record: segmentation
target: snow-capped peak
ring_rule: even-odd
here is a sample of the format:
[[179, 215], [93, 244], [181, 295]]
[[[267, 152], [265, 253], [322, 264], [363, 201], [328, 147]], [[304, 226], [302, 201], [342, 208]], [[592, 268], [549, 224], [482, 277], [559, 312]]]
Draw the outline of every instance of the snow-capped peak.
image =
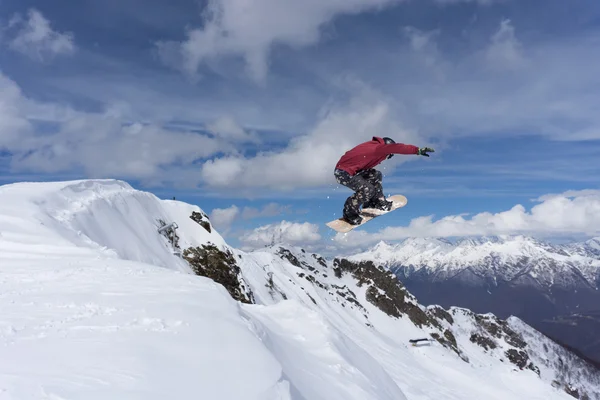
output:
[[593, 251], [599, 252], [600, 255], [600, 237], [595, 237], [585, 242], [585, 246], [592, 250]]
[[475, 270], [480, 274], [509, 281], [526, 272], [540, 282], [547, 284], [552, 284], [565, 279], [565, 275], [572, 276], [574, 267], [593, 286], [600, 271], [600, 260], [593, 254], [599, 242], [595, 240], [588, 241], [583, 246], [549, 244], [527, 236], [516, 235], [473, 238], [461, 238], [452, 243], [446, 240], [427, 238], [409, 238], [396, 245], [383, 247], [379, 245], [365, 252], [348, 257], [353, 260], [371, 260], [389, 267], [408, 267], [414, 270], [426, 269], [430, 272], [443, 272], [449, 276], [467, 268]]
[[392, 247], [384, 241], [379, 241], [374, 247], [373, 245], [373, 250], [376, 251], [382, 252], [389, 251]]

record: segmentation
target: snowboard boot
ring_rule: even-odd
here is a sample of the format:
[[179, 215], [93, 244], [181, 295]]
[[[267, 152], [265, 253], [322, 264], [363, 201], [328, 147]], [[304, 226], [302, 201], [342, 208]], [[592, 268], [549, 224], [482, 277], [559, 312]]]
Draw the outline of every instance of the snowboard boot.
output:
[[389, 201], [388, 202], [385, 198], [383, 199], [373, 199], [369, 201], [363, 205], [363, 210], [368, 208], [370, 209], [374, 209], [382, 211], [389, 211], [391, 210], [393, 206], [393, 202]]
[[354, 202], [352, 198], [348, 198], [344, 204], [343, 213], [343, 219], [347, 222], [352, 225], [358, 225], [362, 223], [363, 219], [359, 212], [359, 206]]
[[354, 216], [350, 216], [344, 215], [343, 218], [345, 221], [352, 225], [359, 225], [361, 224], [363, 220], [362, 216], [358, 215]]

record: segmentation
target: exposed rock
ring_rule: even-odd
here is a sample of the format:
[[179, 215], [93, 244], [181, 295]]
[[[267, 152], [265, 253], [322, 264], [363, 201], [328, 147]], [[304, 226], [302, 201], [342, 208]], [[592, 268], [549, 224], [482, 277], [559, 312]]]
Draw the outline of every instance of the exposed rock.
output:
[[204, 213], [194, 211], [190, 217], [193, 220], [199, 224], [206, 230], [210, 233], [212, 231], [210, 222], [209, 221], [209, 217]]
[[565, 392], [575, 398], [577, 399], [581, 398], [579, 396], [579, 391], [575, 388], [568, 386], [565, 387]]
[[285, 300], [287, 299], [287, 295], [280, 289], [276, 286], [273, 280], [273, 272], [268, 272], [268, 274], [267, 283], [264, 285], [269, 289], [269, 293], [273, 299], [275, 294], [276, 293], [277, 293]]
[[473, 333], [470, 337], [470, 341], [477, 344], [486, 350], [495, 349], [497, 346], [493, 339], [486, 337], [476, 333]]
[[439, 319], [441, 319], [445, 320], [452, 325], [453, 323], [454, 325], [454, 320], [449, 312], [443, 309], [442, 307], [438, 306], [429, 306], [428, 311], [433, 315]]
[[430, 325], [440, 327], [439, 323], [430, 317], [424, 312], [418, 306], [412, 297], [404, 288], [400, 281], [398, 281], [394, 274], [384, 268], [375, 266], [373, 262], [369, 261], [365, 261], [357, 263], [349, 261], [345, 259], [334, 259], [334, 272], [337, 277], [341, 278], [344, 273], [351, 273], [354, 278], [358, 281], [358, 286], [369, 285], [367, 289], [367, 300], [387, 314], [398, 318], [403, 314], [407, 314], [414, 323], [421, 327], [425, 325]]
[[501, 320], [495, 316], [491, 315], [485, 315], [473, 314], [479, 325], [494, 337], [503, 339], [511, 346], [521, 349], [525, 349], [526, 343], [521, 336], [510, 328], [505, 320]]
[[456, 340], [454, 336], [450, 330], [446, 329], [443, 336], [436, 332], [430, 334], [437, 341], [444, 346], [449, 348], [456, 352], [458, 356], [466, 362], [470, 362], [469, 361], [468, 357], [461, 351], [458, 348]]
[[476, 320], [479, 324], [481, 326], [488, 332], [493, 336], [499, 338], [503, 336], [501, 334], [502, 330], [496, 320], [490, 320], [486, 315], [473, 314]]
[[540, 371], [534, 364], [530, 362], [529, 356], [525, 350], [510, 349], [505, 352], [506, 357], [508, 358], [510, 362], [514, 364], [521, 369], [527, 368], [535, 372], [539, 375]]
[[197, 275], [207, 277], [224, 286], [234, 299], [246, 303], [254, 303], [254, 297], [250, 287], [245, 283], [241, 274], [241, 270], [237, 264], [233, 255], [230, 251], [223, 251], [212, 244], [205, 244], [200, 247], [189, 248], [184, 251], [183, 256]]
[[504, 338], [507, 343], [515, 347], [523, 349], [527, 346], [526, 342], [523, 339], [519, 334], [513, 331], [507, 327], [505, 327], [504, 330], [505, 334], [506, 334]]
[[316, 259], [319, 264], [325, 268], [327, 267], [327, 264], [324, 258], [315, 254], [312, 254], [312, 257]]
[[380, 293], [378, 289], [374, 286], [370, 286], [366, 292], [366, 299], [388, 315], [398, 318], [402, 315], [397, 304], [389, 297], [384, 293]]
[[[283, 247], [279, 247], [279, 248], [276, 254], [289, 262], [293, 265], [299, 268], [305, 269], [318, 274], [319, 273], [316, 268], [315, 268], [308, 263], [299, 259], [289, 250]], [[324, 266], [327, 266], [326, 262]]]
[[282, 259], [286, 259], [288, 261], [293, 265], [299, 268], [303, 268], [302, 265], [298, 259], [292, 252], [287, 249], [280, 247], [277, 252], [277, 256], [278, 254]]
[[[388, 315], [398, 318], [405, 314], [418, 327], [428, 327], [436, 329], [441, 333], [431, 333], [432, 337], [440, 343], [456, 352], [462, 359], [468, 362], [467, 358], [459, 349], [453, 333], [448, 329], [444, 329], [434, 314], [422, 310], [412, 295], [408, 293], [400, 281], [389, 270], [376, 266], [372, 261], [353, 262], [343, 259], [335, 259], [333, 263], [335, 275], [340, 278], [346, 273], [350, 273], [357, 281], [358, 286], [368, 285], [365, 299]], [[453, 320], [449, 315], [442, 318], [447, 319]]]

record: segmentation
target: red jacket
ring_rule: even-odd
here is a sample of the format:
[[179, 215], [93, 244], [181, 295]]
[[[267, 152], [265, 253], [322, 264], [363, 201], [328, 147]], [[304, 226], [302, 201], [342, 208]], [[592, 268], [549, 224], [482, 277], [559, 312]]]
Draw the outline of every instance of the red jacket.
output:
[[340, 169], [345, 171], [354, 176], [359, 171], [373, 168], [385, 160], [389, 154], [418, 154], [418, 146], [399, 143], [391, 144], [385, 144], [383, 138], [373, 136], [372, 140], [358, 145], [344, 154], [336, 165], [336, 169]]

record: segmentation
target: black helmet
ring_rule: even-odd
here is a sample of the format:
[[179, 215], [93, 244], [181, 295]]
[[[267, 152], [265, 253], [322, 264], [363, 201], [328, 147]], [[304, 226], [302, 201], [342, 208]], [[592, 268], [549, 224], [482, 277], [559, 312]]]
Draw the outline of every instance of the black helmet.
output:
[[[388, 137], [384, 137], [383, 139], [386, 145], [387, 144], [392, 144], [397, 143], [394, 140]], [[390, 154], [385, 158], [390, 159], [393, 157], [393, 154]]]

